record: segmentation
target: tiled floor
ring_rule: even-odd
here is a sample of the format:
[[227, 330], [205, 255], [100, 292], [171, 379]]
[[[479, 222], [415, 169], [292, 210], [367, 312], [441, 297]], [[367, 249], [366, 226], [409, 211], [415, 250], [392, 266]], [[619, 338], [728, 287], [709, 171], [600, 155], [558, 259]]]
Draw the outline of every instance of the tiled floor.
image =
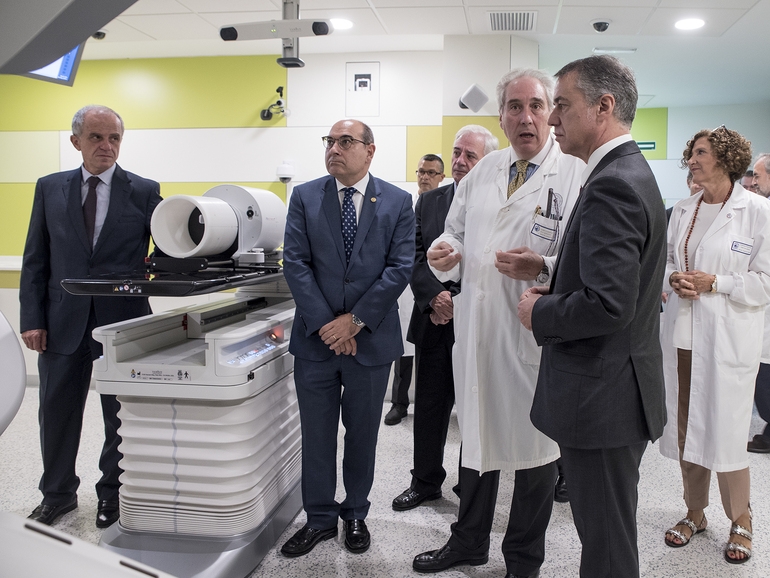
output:
[[[363, 555], [350, 555], [344, 548], [341, 537], [319, 544], [309, 555], [294, 559], [286, 559], [277, 551], [281, 544], [304, 523], [304, 513], [300, 514], [251, 577], [367, 577], [418, 576], [411, 569], [411, 560], [417, 553], [442, 546], [448, 537], [450, 524], [456, 517], [457, 500], [450, 488], [455, 483], [459, 443], [456, 421], [452, 423], [445, 461], [450, 474], [445, 486], [445, 498], [408, 512], [396, 513], [390, 507], [391, 499], [408, 486], [412, 455], [412, 415], [397, 426], [381, 426], [375, 483], [370, 497], [372, 506], [367, 522], [372, 534], [372, 547]], [[712, 480], [712, 504], [708, 510], [710, 528], [685, 548], [673, 549], [663, 545], [663, 532], [685, 514], [678, 465], [673, 461], [661, 457], [656, 446], [650, 446], [642, 462], [638, 521], [641, 571], [643, 578], [724, 578], [768, 578], [770, 572], [770, 455], [751, 455], [752, 503], [755, 519], [754, 557], [746, 565], [730, 566], [721, 558], [729, 527], [719, 499], [716, 479]], [[0, 439], [0, 511], [10, 511], [25, 516], [41, 501], [36, 487], [41, 470], [36, 424], [37, 389], [29, 388], [19, 414]], [[57, 521], [56, 528], [89, 542], [98, 543], [101, 532], [93, 525], [97, 501], [92, 487], [98, 478], [97, 462], [101, 442], [99, 406], [96, 393], [92, 391], [87, 405], [86, 424], [78, 462], [81, 479], [80, 508]], [[547, 536], [546, 559], [541, 571], [541, 578], [577, 578], [580, 547], [568, 504], [556, 504]], [[512, 488], [512, 475], [503, 475], [494, 524], [489, 564], [478, 567], [460, 567], [441, 574], [446, 577], [505, 577], [505, 568], [499, 548], [506, 523]], [[751, 434], [759, 430], [762, 422], [755, 416]]]

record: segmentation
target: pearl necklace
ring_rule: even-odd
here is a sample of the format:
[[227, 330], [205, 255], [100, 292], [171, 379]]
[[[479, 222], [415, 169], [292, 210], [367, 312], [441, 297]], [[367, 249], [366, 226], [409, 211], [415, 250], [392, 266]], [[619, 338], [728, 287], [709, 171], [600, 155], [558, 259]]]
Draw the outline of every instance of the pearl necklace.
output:
[[[697, 217], [701, 203], [703, 200], [703, 194], [697, 203], [684, 244], [684, 253], [685, 271], [689, 271], [688, 245]], [[733, 191], [734, 183], [732, 183], [727, 195], [723, 201], [720, 210], [724, 207], [727, 201], [730, 197]]]

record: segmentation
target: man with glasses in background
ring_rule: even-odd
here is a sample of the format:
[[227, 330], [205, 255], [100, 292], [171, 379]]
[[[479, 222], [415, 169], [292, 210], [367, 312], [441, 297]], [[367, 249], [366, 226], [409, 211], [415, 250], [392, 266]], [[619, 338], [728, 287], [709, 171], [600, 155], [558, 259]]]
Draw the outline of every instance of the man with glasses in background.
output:
[[[340, 517], [344, 522], [346, 548], [353, 553], [364, 553], [370, 546], [370, 535], [364, 521], [371, 505], [367, 498], [373, 482], [377, 435], [391, 363], [404, 353], [396, 302], [410, 278], [414, 254], [414, 217], [411, 194], [368, 174], [375, 148], [372, 130], [359, 120], [345, 120], [337, 122], [323, 139], [328, 176], [297, 186], [290, 197], [284, 244], [284, 275], [297, 305], [289, 350], [295, 357], [294, 374], [302, 428], [302, 499], [308, 522], [280, 548], [284, 556], [295, 557], [309, 553], [319, 541], [335, 538]], [[341, 504], [335, 501], [337, 465], [336, 454], [340, 410], [345, 431], [343, 467], [344, 498]]]
[[443, 160], [438, 155], [432, 154], [425, 154], [420, 160], [416, 171], [418, 186], [418, 193], [420, 194], [438, 188], [445, 177]]

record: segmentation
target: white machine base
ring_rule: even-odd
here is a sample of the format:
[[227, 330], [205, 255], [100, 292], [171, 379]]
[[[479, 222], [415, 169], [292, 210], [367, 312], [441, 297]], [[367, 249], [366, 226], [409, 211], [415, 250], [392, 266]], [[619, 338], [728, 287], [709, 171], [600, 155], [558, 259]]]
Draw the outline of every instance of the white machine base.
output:
[[99, 545], [107, 549], [180, 578], [242, 578], [248, 576], [259, 564], [302, 508], [301, 479], [268, 518], [256, 529], [235, 537], [220, 537], [187, 536], [131, 531], [124, 528], [117, 522], [103, 533]]

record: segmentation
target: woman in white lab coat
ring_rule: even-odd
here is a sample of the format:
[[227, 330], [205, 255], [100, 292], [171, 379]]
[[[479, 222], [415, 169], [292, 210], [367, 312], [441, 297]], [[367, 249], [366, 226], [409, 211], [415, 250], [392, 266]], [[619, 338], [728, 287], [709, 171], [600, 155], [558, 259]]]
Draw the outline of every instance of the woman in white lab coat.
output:
[[747, 191], [738, 182], [751, 162], [751, 145], [739, 134], [723, 127], [700, 131], [687, 143], [682, 164], [691, 170], [694, 183], [703, 186], [703, 191], [679, 202], [673, 209], [668, 231], [668, 261], [663, 291], [673, 291], [666, 309], [662, 339], [668, 418], [660, 448], [663, 455], [680, 460], [686, 502], [687, 516], [666, 532], [665, 543], [672, 547], [684, 547], [694, 535], [705, 530], [710, 476], [712, 469], [717, 472], [723, 506], [732, 523], [724, 558], [733, 565], [745, 562], [751, 557], [752, 525], [749, 498], [749, 474], [746, 441], [751, 420], [754, 384], [762, 349], [765, 306], [770, 300], [770, 201]]

